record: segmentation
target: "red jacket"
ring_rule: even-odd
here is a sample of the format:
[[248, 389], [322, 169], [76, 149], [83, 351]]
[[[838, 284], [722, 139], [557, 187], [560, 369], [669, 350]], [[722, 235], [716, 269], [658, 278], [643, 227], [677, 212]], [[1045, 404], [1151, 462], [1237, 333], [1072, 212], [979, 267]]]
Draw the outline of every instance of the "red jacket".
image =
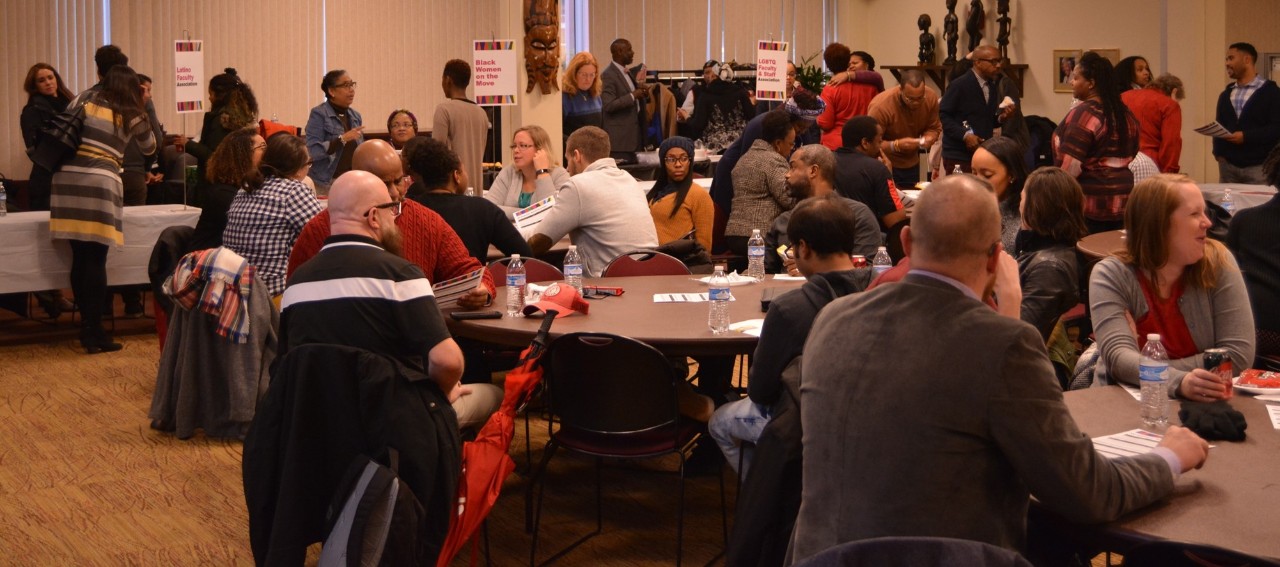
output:
[[[401, 216], [396, 219], [396, 224], [403, 233], [404, 257], [420, 267], [433, 284], [468, 273], [482, 267], [479, 261], [472, 257], [456, 233], [439, 214], [413, 200], [405, 200]], [[306, 224], [295, 243], [288, 261], [287, 275], [291, 276], [298, 267], [317, 254], [330, 234], [330, 217], [327, 209], [314, 217]], [[481, 277], [492, 298], [496, 296], [491, 275], [486, 270]]]
[[1182, 117], [1179, 103], [1155, 86], [1139, 89], [1133, 89], [1122, 93], [1122, 100], [1139, 122], [1139, 151], [1151, 157], [1162, 173], [1176, 173], [1180, 171], [1179, 160], [1182, 147], [1181, 131]]

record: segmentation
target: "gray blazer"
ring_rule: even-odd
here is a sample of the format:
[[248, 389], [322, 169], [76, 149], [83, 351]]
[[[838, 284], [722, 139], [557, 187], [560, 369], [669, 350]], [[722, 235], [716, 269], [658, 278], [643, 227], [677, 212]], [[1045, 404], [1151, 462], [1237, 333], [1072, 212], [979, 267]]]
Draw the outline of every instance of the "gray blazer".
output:
[[602, 87], [603, 129], [610, 134], [611, 152], [638, 152], [641, 148], [641, 115], [628, 80], [611, 61], [604, 65], [604, 69], [601, 75]]
[[[800, 391], [803, 435], [803, 497], [790, 548], [796, 562], [842, 542], [886, 536], [929, 536], [975, 540], [1011, 549], [1025, 549], [1026, 516], [1031, 493], [1047, 508], [1079, 523], [1106, 522], [1170, 494], [1174, 477], [1163, 458], [1153, 453], [1114, 461], [1100, 455], [1070, 416], [1039, 333], [1027, 323], [1005, 317], [946, 282], [913, 273], [899, 282], [834, 300], [817, 316], [804, 350]], [[849, 349], [850, 339], [860, 340], [857, 351]]]

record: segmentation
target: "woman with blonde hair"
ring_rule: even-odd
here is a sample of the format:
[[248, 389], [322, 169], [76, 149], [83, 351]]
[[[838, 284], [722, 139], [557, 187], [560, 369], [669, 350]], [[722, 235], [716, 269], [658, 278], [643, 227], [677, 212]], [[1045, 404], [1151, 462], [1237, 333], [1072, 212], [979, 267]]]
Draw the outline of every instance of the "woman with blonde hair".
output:
[[1235, 369], [1249, 368], [1255, 355], [1255, 332], [1252, 312], [1240, 268], [1224, 245], [1206, 236], [1211, 223], [1205, 213], [1205, 200], [1191, 178], [1184, 175], [1162, 174], [1140, 182], [1132, 192], [1125, 212], [1126, 250], [1099, 262], [1092, 272], [1089, 290], [1095, 331], [1101, 353], [1094, 375], [1098, 380], [1139, 386], [1138, 369], [1140, 354], [1149, 333], [1158, 333], [1169, 355], [1168, 390], [1170, 397], [1202, 402], [1227, 398], [1231, 389], [1215, 373], [1202, 369], [1203, 352], [1210, 348], [1226, 349]]
[[584, 126], [592, 126], [603, 127], [602, 101], [601, 96], [602, 87], [597, 60], [589, 52], [580, 52], [572, 58], [562, 78], [563, 135], [566, 140], [572, 132]]
[[509, 213], [514, 212], [553, 195], [569, 181], [570, 176], [552, 154], [552, 144], [548, 133], [541, 126], [530, 125], [519, 128], [513, 133], [511, 146], [513, 162], [511, 166], [503, 168], [484, 197]]

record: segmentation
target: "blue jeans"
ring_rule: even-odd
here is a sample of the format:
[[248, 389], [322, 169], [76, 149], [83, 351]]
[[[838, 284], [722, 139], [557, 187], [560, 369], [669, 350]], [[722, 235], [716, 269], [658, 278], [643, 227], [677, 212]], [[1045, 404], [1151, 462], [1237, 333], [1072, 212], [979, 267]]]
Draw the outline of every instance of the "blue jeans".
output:
[[1225, 161], [1219, 161], [1220, 183], [1233, 183], [1267, 185], [1262, 165], [1258, 165], [1247, 167], [1239, 167]]
[[742, 470], [738, 471], [739, 455], [742, 451], [741, 442], [756, 443], [764, 428], [771, 418], [768, 407], [752, 402], [749, 397], [723, 405], [716, 410], [708, 423], [709, 434], [716, 442], [732, 467], [744, 477], [750, 464], [751, 454], [746, 454], [742, 460]]

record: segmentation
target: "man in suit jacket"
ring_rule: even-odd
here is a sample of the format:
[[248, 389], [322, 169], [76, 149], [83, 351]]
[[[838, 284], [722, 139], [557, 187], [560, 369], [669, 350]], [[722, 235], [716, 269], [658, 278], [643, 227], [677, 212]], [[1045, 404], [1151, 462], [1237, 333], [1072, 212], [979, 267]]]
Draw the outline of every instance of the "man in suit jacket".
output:
[[[934, 183], [922, 196], [903, 238], [913, 266], [903, 281], [832, 301], [817, 317], [804, 349], [800, 389], [803, 438], [803, 497], [792, 541], [793, 560], [799, 561], [841, 542], [885, 536], [932, 536], [974, 540], [1023, 551], [1030, 494], [1034, 494], [1042, 506], [1075, 522], [1106, 522], [1170, 494], [1177, 476], [1204, 463], [1209, 446], [1189, 430], [1172, 425], [1154, 453], [1111, 460], [1098, 453], [1070, 416], [1039, 333], [1029, 324], [997, 313], [979, 299], [995, 285], [1017, 287], [1016, 262], [1000, 249], [1000, 217], [995, 197], [987, 184], [972, 176], [956, 174]], [[847, 346], [851, 335], [867, 340], [855, 355]], [[894, 356], [903, 343], [924, 356]]]
[[602, 85], [603, 129], [609, 133], [611, 145], [611, 156], [617, 160], [634, 163], [636, 159], [636, 152], [641, 150], [643, 106], [649, 95], [648, 90], [635, 84], [627, 70], [627, 66], [634, 60], [634, 54], [631, 44], [627, 39], [614, 39], [610, 47], [613, 62], [605, 68], [601, 74]]
[[949, 84], [940, 102], [939, 113], [943, 129], [943, 143], [942, 150], [945, 172], [950, 174], [958, 164], [964, 172], [971, 173], [970, 161], [974, 152], [983, 141], [992, 137], [999, 123], [1012, 116], [1018, 104], [1017, 98], [1011, 97], [1013, 104], [1002, 108], [997, 93], [998, 77], [1002, 62], [998, 50], [994, 46], [984, 45], [979, 47], [970, 54], [973, 64], [972, 71], [957, 78]]

